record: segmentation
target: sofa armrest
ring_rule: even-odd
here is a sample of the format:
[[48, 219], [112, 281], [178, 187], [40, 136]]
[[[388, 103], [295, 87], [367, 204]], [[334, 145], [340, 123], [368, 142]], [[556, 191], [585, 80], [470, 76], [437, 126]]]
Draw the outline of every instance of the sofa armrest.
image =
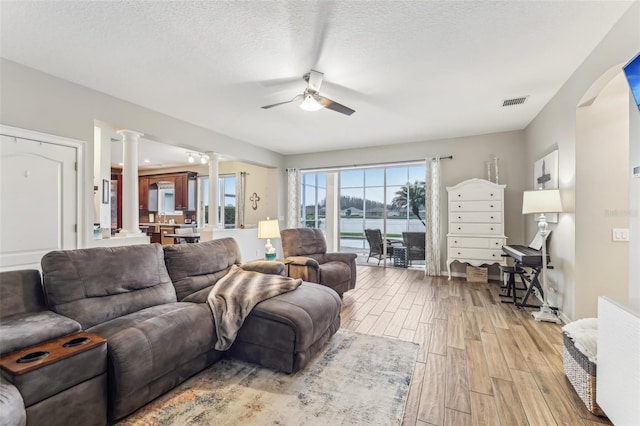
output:
[[47, 310], [44, 311], [34, 312], [15, 315], [3, 318], [0, 322], [0, 354], [10, 353], [27, 347], [34, 346], [43, 342], [81, 331], [81, 326], [77, 321]]
[[357, 258], [357, 254], [353, 253], [330, 252], [324, 254], [323, 258], [325, 262], [334, 261], [338, 261], [350, 264], [352, 262]]
[[256, 260], [241, 264], [240, 266], [243, 270], [248, 271], [261, 272], [259, 273], [268, 274], [278, 275], [285, 276], [285, 268], [283, 263], [279, 262], [260, 260]]
[[319, 263], [314, 259], [309, 257], [299, 256], [290, 256], [292, 257], [287, 257], [287, 260], [290, 261], [290, 265], [312, 267], [318, 269], [319, 267]]
[[16, 387], [0, 376], [0, 412], [3, 416], [0, 416], [0, 426], [26, 426], [26, 413], [22, 396]]

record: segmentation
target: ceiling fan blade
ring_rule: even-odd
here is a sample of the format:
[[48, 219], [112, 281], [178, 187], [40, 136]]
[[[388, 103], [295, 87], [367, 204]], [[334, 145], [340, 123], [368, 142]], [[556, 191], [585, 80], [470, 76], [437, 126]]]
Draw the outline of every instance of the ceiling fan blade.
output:
[[277, 106], [290, 103], [295, 101], [298, 100], [302, 100], [304, 97], [304, 95], [300, 94], [298, 95], [297, 95], [292, 99], [288, 101], [281, 102], [269, 105], [263, 106], [260, 108], [264, 109], [268, 109]]
[[318, 96], [317, 100], [326, 108], [330, 109], [335, 111], [349, 116], [353, 114], [355, 110], [322, 96]]
[[309, 75], [308, 80], [308, 90], [317, 93], [320, 91], [320, 87], [321, 87], [324, 74], [320, 72], [313, 70], [311, 70], [308, 75]]

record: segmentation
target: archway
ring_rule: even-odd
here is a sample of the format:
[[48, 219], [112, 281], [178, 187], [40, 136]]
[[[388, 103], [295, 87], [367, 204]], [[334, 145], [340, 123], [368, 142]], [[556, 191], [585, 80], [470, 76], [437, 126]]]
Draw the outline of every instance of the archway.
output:
[[604, 73], [587, 91], [576, 109], [576, 137], [575, 250], [575, 273], [574, 318], [596, 317], [598, 296], [606, 295], [615, 299], [626, 300], [628, 292], [629, 272], [629, 251], [628, 242], [612, 241], [613, 229], [629, 229], [629, 161], [630, 131], [629, 122], [630, 114], [628, 86], [620, 64]]

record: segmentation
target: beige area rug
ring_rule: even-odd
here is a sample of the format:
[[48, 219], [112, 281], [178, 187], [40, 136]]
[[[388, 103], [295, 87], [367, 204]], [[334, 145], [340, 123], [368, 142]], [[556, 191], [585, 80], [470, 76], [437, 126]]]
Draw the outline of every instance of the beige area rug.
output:
[[117, 425], [175, 425], [320, 425], [324, 426], [345, 425], [401, 425], [419, 346], [413, 343], [341, 330], [327, 344], [322, 352], [303, 370], [291, 375], [235, 360], [222, 360], [160, 397], [122, 421]]

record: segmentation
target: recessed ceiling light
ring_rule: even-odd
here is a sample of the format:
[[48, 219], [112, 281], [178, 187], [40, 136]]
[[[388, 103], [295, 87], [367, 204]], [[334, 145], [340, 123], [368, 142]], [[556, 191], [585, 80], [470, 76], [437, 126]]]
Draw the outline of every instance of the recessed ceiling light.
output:
[[145, 159], [144, 162], [145, 163], [149, 163], [152, 162], [148, 159]]
[[118, 165], [122, 166], [125, 164], [123, 162], [119, 162]]

